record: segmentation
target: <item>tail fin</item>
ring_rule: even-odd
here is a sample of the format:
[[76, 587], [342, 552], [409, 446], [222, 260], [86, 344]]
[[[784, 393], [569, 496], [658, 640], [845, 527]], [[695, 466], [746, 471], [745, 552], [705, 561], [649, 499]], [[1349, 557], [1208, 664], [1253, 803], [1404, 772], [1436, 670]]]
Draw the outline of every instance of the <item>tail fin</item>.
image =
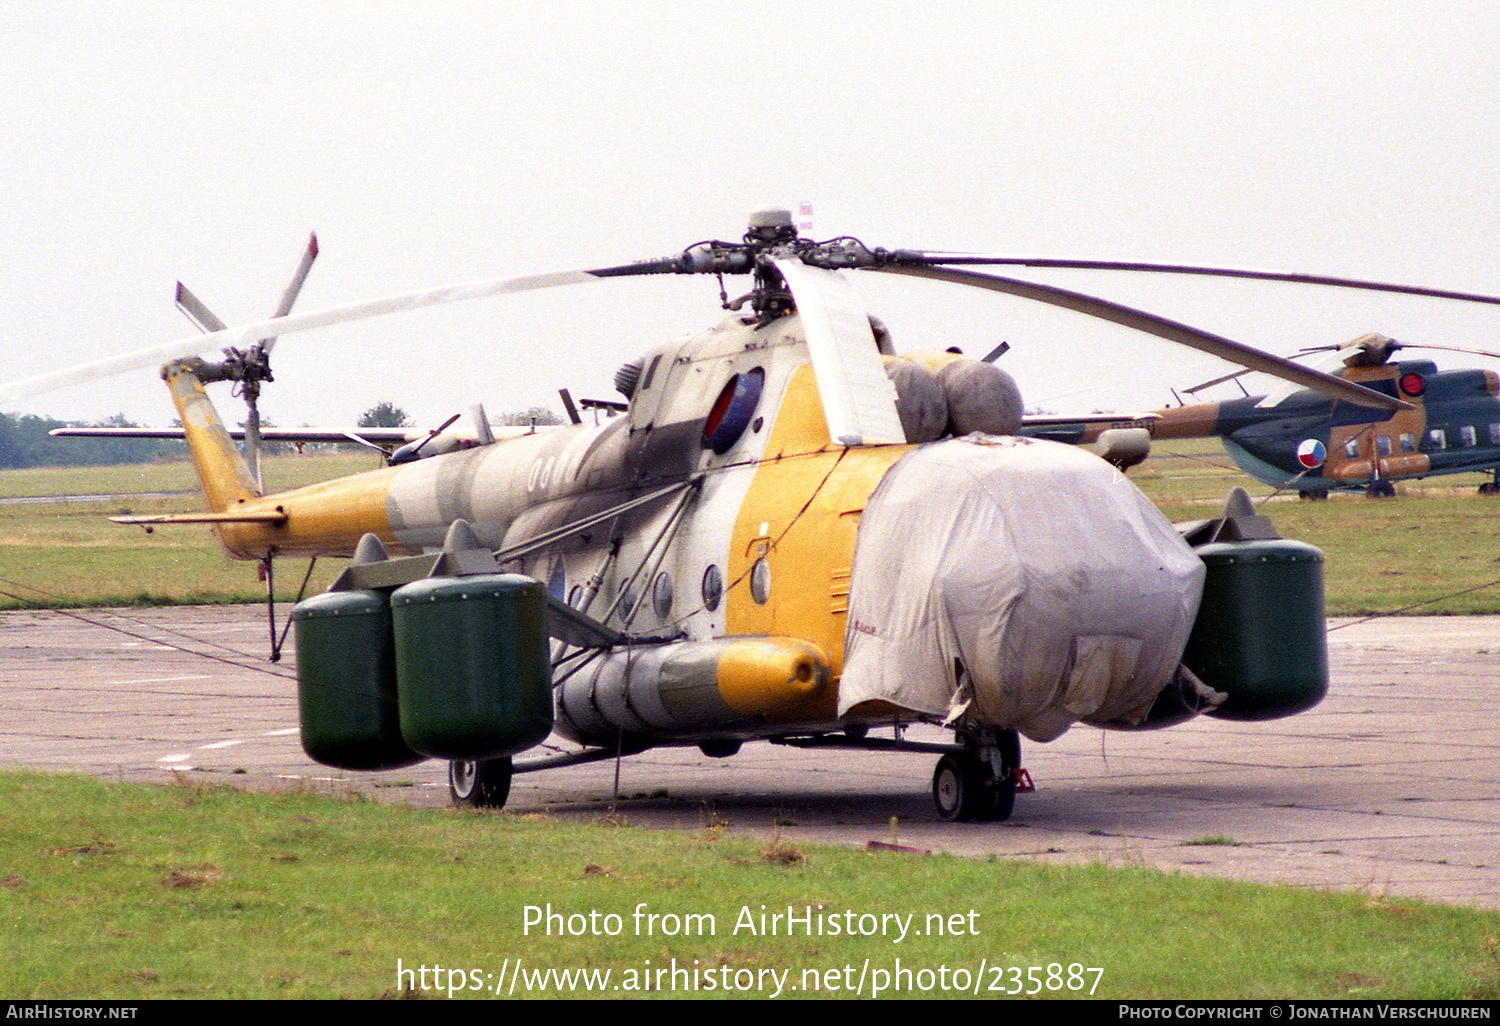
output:
[[231, 509], [239, 502], [262, 494], [249, 470], [245, 460], [227, 431], [203, 387], [203, 377], [210, 367], [197, 357], [169, 363], [162, 370], [184, 429], [185, 438], [208, 508], [215, 513]]

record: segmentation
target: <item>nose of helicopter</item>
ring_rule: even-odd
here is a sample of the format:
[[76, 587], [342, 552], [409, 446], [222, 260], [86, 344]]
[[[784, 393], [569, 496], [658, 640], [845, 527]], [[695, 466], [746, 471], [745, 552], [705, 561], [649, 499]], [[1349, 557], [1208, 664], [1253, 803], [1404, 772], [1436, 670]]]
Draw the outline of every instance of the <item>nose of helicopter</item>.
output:
[[1051, 740], [1076, 722], [1135, 722], [1175, 673], [1196, 614], [1205, 566], [1157, 510], [1117, 469], [1074, 447], [1033, 439], [973, 435], [917, 448], [895, 464], [872, 495], [861, 518], [851, 588], [839, 713], [877, 699], [933, 717], [970, 720], [1019, 731], [1035, 741]]

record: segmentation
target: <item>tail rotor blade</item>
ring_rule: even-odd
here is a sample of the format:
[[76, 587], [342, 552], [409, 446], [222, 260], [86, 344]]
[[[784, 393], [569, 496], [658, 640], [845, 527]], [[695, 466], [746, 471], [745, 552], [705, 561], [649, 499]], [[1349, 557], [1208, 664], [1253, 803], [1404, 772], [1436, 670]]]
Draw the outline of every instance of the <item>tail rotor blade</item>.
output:
[[[273, 319], [281, 319], [289, 315], [309, 272], [313, 262], [318, 254], [318, 245], [316, 233], [310, 235], [302, 257], [292, 279], [283, 293], [275, 313], [272, 314]], [[274, 335], [262, 339], [260, 343], [264, 354], [268, 357], [279, 336]]]
[[281, 298], [273, 318], [285, 317], [289, 314], [304, 283], [312, 265], [319, 252], [316, 233], [310, 234], [310, 236], [299, 265]]
[[226, 330], [227, 325], [208, 309], [186, 286], [178, 282], [176, 288], [176, 307], [204, 333]]

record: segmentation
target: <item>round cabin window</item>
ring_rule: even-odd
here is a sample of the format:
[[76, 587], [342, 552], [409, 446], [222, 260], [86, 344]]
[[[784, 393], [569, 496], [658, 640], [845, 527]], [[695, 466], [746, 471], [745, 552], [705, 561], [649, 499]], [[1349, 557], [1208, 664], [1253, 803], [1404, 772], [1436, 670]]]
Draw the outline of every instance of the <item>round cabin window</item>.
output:
[[652, 601], [653, 609], [658, 619], [663, 620], [667, 619], [671, 611], [673, 596], [673, 587], [672, 580], [669, 574], [663, 572], [658, 575], [653, 585], [652, 592]]
[[712, 611], [717, 610], [723, 595], [723, 577], [719, 566], [710, 564], [706, 569], [703, 576], [701, 588], [702, 600], [707, 610]]
[[770, 569], [766, 558], [760, 557], [752, 567], [750, 579], [751, 596], [757, 604], [763, 604], [768, 601], [770, 584]]

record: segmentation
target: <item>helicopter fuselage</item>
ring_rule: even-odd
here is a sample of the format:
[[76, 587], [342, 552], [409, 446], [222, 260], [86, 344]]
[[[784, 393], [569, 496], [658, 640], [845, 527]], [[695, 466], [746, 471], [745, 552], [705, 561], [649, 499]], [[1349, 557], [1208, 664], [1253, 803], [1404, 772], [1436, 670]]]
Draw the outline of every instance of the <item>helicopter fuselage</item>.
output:
[[[1302, 490], [1367, 489], [1374, 482], [1497, 469], [1500, 465], [1500, 378], [1491, 370], [1439, 371], [1431, 360], [1413, 360], [1369, 366], [1345, 367], [1341, 375], [1374, 391], [1407, 401], [1413, 408], [1392, 413], [1329, 398], [1309, 390], [1296, 391], [1274, 402], [1259, 396], [1165, 408], [1109, 424], [1050, 425], [1036, 433], [1063, 441], [1087, 442], [1109, 427], [1144, 428], [1154, 438], [1218, 437], [1233, 460], [1246, 473], [1275, 488], [1294, 486]], [[1303, 462], [1304, 444], [1319, 442], [1325, 455], [1321, 463]]]
[[[764, 733], [771, 724], [831, 725], [846, 717], [941, 719], [962, 713], [940, 698], [915, 699], [881, 669], [857, 701], [841, 695], [847, 643], [885, 635], [896, 651], [923, 650], [924, 667], [910, 672], [936, 695], [967, 687], [989, 720], [1047, 739], [1077, 720], [1120, 725], [1142, 720], [1174, 675], [1196, 611], [1203, 565], [1125, 477], [1093, 456], [1054, 443], [980, 436], [914, 445], [838, 445], [831, 440], [799, 317], [755, 323], [733, 316], [707, 335], [662, 348], [632, 366], [628, 413], [596, 425], [565, 426], [276, 495], [226, 497], [244, 482], [220, 470], [227, 483], [205, 485], [220, 507], [247, 519], [214, 526], [227, 550], [242, 557], [350, 555], [363, 535], [374, 534], [392, 555], [438, 550], [456, 521], [465, 521], [477, 544], [496, 553], [496, 570], [513, 570], [544, 583], [552, 597], [620, 632], [699, 643], [725, 638], [784, 638], [809, 647], [819, 686], [794, 690], [746, 720], [685, 723], [656, 737]], [[883, 594], [867, 598], [870, 610], [851, 632], [850, 600], [856, 581], [899, 572], [905, 560], [899, 518], [945, 517], [929, 585], [896, 584], [900, 592], [931, 590], [928, 612], [887, 609]], [[918, 508], [897, 514], [897, 535], [859, 548], [860, 522], [872, 497], [903, 459], [922, 499]], [[209, 422], [190, 388], [174, 386], [186, 425]], [[210, 463], [224, 460], [228, 441], [210, 447], [206, 426], [192, 449]], [[938, 470], [912, 464], [920, 452], [956, 446]], [[975, 572], [1013, 588], [944, 584]], [[1005, 510], [984, 535], [967, 529], [998, 508]], [[618, 509], [586, 530], [569, 528]], [[991, 648], [1021, 645], [1010, 660]]]
[[[941, 763], [935, 784], [945, 816], [1003, 816], [1019, 771], [1017, 735], [1055, 739], [1078, 721], [1114, 729], [1169, 726], [1200, 711], [1253, 719], [1287, 715], [1318, 701], [1327, 685], [1322, 641], [1320, 556], [1297, 543], [1232, 542], [1230, 562], [1215, 572], [1119, 470], [1074, 446], [1008, 434], [952, 433], [960, 410], [983, 410], [1015, 387], [1001, 370], [949, 354], [885, 358], [902, 432], [925, 441], [864, 445], [832, 432], [813, 352], [801, 314], [733, 316], [701, 336], [655, 350], [621, 370], [616, 383], [630, 400], [624, 414], [592, 425], [558, 426], [290, 491], [261, 496], [187, 359], [164, 367], [211, 510], [201, 516], [232, 555], [269, 562], [280, 556], [355, 556], [331, 592], [297, 606], [304, 743], [309, 755], [345, 769], [404, 766], [416, 757], [452, 760], [455, 768], [501, 761], [538, 743], [550, 729], [589, 748], [695, 744], [725, 755], [745, 739], [815, 739], [837, 731], [850, 744], [872, 725], [926, 721], [951, 725], [964, 740], [962, 754]], [[1236, 545], [1271, 545], [1249, 574], [1291, 573], [1291, 585], [1237, 582], [1245, 573]], [[1264, 634], [1286, 635], [1289, 618], [1299, 639], [1275, 666], [1261, 667]], [[1199, 616], [1206, 577], [1232, 578], [1235, 599]], [[1259, 607], [1283, 601], [1298, 607], [1290, 617], [1265, 618]], [[528, 588], [544, 589], [548, 612], [528, 606]], [[1185, 665], [1185, 652], [1201, 633], [1196, 670]], [[451, 553], [463, 570], [437, 569]], [[555, 621], [578, 618], [583, 633]]]

